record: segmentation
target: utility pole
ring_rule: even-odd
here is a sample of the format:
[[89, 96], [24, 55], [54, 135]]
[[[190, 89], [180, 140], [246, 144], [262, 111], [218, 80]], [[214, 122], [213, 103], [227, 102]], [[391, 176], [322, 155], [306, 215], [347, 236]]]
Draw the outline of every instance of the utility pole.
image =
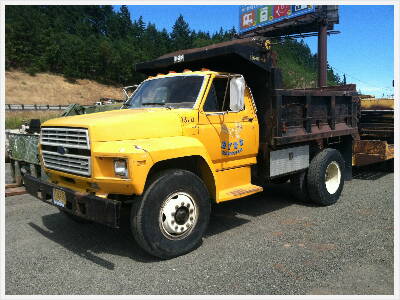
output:
[[326, 19], [324, 18], [320, 23], [319, 27], [318, 36], [318, 86], [321, 87], [327, 86], [327, 31], [328, 25]]

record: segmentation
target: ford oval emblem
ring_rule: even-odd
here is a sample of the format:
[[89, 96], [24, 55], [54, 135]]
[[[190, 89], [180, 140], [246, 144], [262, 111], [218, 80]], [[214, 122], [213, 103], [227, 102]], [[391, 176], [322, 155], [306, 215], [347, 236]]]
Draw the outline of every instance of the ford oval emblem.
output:
[[67, 153], [67, 149], [61, 146], [58, 146], [57, 148], [57, 152], [62, 155], [66, 154]]

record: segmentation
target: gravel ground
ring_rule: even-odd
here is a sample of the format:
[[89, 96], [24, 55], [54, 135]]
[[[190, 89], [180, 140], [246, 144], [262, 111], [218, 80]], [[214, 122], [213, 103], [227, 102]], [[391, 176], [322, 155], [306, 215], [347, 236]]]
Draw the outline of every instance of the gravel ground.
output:
[[345, 184], [342, 196], [338, 203], [330, 207], [318, 207], [295, 202], [291, 197], [289, 185], [272, 186], [259, 195], [233, 201], [214, 207], [209, 228], [201, 246], [189, 254], [166, 261], [157, 260], [143, 252], [131, 237], [126, 222], [118, 231], [95, 224], [77, 224], [60, 214], [57, 209], [27, 195], [6, 198], [6, 294], [394, 294], [393, 271], [393, 173], [378, 172], [370, 169], [361, 169], [356, 172], [353, 180]]

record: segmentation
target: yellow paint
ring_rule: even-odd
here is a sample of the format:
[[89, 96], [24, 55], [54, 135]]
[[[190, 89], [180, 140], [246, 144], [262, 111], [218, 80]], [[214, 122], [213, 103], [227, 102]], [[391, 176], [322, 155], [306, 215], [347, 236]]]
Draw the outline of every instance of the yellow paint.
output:
[[[88, 192], [104, 197], [109, 194], [140, 195], [144, 192], [145, 184], [151, 169], [157, 163], [168, 160], [185, 157], [200, 157], [205, 161], [212, 173], [212, 182], [208, 182], [207, 186], [215, 186], [215, 191], [210, 191], [215, 197], [216, 202], [226, 201], [261, 191], [263, 189], [251, 184], [250, 166], [255, 164], [259, 145], [258, 122], [252, 97], [248, 87], [245, 94], [245, 110], [238, 112], [229, 112], [222, 115], [213, 115], [203, 111], [203, 106], [208, 94], [212, 81], [216, 76], [225, 75], [217, 72], [206, 71], [186, 71], [185, 73], [205, 75], [205, 81], [193, 109], [169, 109], [165, 108], [127, 109], [53, 119], [46, 122], [42, 126], [58, 126], [88, 128], [90, 141], [92, 160], [92, 176], [88, 178], [57, 171], [46, 169], [50, 174], [50, 180], [62, 186], [81, 192]], [[127, 159], [129, 173], [128, 178], [120, 178], [114, 174], [114, 159]], [[165, 75], [160, 74], [149, 79], [183, 75], [178, 73], [170, 73]]]
[[381, 109], [394, 109], [394, 99], [380, 98], [364, 98], [366, 99], [361, 99], [361, 109], [377, 109], [378, 106]]
[[[243, 197], [262, 191], [262, 187], [259, 187], [251, 184], [251, 177], [250, 166], [245, 167], [235, 168], [217, 172], [217, 177], [220, 178], [219, 193], [218, 202], [221, 202]], [[228, 178], [230, 180], [224, 180]]]

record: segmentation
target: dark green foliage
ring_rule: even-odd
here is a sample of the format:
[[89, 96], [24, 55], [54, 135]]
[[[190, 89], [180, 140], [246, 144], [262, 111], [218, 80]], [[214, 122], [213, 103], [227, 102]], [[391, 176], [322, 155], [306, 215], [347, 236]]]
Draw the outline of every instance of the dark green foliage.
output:
[[[144, 79], [143, 75], [135, 72], [134, 67], [136, 63], [153, 59], [166, 53], [178, 50], [204, 46], [233, 39], [236, 34], [235, 28], [226, 31], [222, 28], [214, 34], [207, 32], [191, 30], [181, 14], [177, 19], [170, 35], [166, 29], [159, 31], [153, 23], [144, 24], [142, 16], [132, 22], [129, 9], [123, 4], [118, 11], [114, 11], [111, 5], [81, 5], [71, 6], [41, 5], [21, 6], [7, 5], [5, 19], [6, 42], [5, 46], [6, 54], [5, 61], [7, 69], [17, 68], [25, 71], [32, 75], [41, 72], [50, 72], [64, 75], [70, 82], [80, 78], [96, 80], [100, 82], [124, 85], [137, 83]], [[292, 87], [312, 86], [316, 76], [316, 57], [312, 55], [307, 45], [302, 42], [297, 42], [288, 40], [275, 47], [279, 57], [278, 64], [283, 69], [285, 86]], [[330, 69], [328, 73], [328, 80], [330, 84], [339, 83], [340, 79]]]
[[[283, 74], [283, 83], [285, 88], [299, 88], [316, 87], [318, 82], [317, 77], [318, 59], [316, 54], [312, 54], [307, 44], [302, 41], [298, 42], [290, 39], [286, 39], [273, 46], [273, 50], [277, 52], [278, 56], [277, 63], [281, 69]], [[341, 84], [342, 83], [339, 76], [333, 72], [332, 68], [328, 64], [327, 81], [328, 86]]]
[[195, 34], [193, 31], [191, 35], [191, 33], [189, 28], [189, 24], [185, 21], [182, 15], [180, 15], [173, 26], [173, 27], [171, 35], [171, 39], [173, 47], [173, 50], [186, 49], [188, 49], [192, 47], [192, 43], [194, 36], [195, 38]]

